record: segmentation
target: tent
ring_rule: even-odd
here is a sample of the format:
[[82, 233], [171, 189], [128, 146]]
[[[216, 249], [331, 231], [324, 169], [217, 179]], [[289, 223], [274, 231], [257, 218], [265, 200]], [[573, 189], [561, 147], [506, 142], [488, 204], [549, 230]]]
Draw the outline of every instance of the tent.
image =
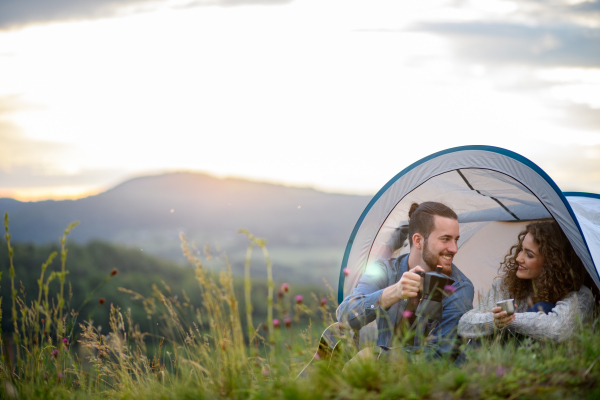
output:
[[[600, 288], [600, 195], [576, 192], [562, 192], [550, 177], [538, 166], [521, 155], [502, 148], [487, 146], [464, 146], [437, 152], [410, 165], [395, 176], [374, 196], [361, 215], [352, 232], [345, 251], [340, 273], [338, 296], [339, 303], [352, 291], [369, 264], [381, 259], [409, 252], [407, 229], [409, 208], [412, 202], [439, 201], [451, 207], [458, 214], [460, 229], [459, 251], [453, 261], [471, 280], [475, 287], [475, 305], [490, 288], [505, 254], [516, 241], [517, 235], [529, 221], [555, 219], [563, 230], [596, 285]], [[343, 274], [346, 267], [350, 272], [347, 277]]]

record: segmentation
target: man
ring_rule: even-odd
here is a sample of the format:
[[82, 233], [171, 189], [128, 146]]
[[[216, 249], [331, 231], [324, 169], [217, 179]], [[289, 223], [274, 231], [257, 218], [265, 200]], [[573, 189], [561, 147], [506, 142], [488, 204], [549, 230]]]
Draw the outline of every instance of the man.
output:
[[[435, 202], [425, 202], [420, 204], [412, 203], [409, 213], [408, 235], [410, 244], [410, 253], [396, 258], [379, 260], [367, 269], [354, 290], [339, 306], [336, 313], [338, 321], [351, 328], [357, 330], [376, 319], [378, 331], [378, 346], [386, 351], [393, 347], [394, 332], [406, 333], [406, 327], [422, 326], [429, 340], [423, 342], [417, 337], [414, 344], [421, 350], [426, 343], [427, 349], [433, 352], [432, 356], [453, 356], [455, 352], [456, 327], [461, 316], [467, 311], [473, 308], [474, 287], [470, 281], [452, 262], [454, 255], [458, 252], [459, 226], [456, 213], [445, 205]], [[446, 297], [442, 301], [442, 321], [419, 320], [414, 314], [420, 298], [421, 277], [415, 272], [419, 271], [426, 272], [435, 271], [438, 265], [442, 267], [442, 272], [455, 280]]]

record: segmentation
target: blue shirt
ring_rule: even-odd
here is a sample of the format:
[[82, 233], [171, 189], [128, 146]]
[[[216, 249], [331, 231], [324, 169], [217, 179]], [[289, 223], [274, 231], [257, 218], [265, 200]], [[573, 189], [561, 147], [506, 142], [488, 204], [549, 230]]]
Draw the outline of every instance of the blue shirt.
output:
[[[404, 312], [409, 299], [404, 299], [394, 304], [387, 310], [380, 308], [381, 295], [384, 289], [396, 283], [408, 269], [408, 254], [397, 258], [378, 260], [367, 269], [350, 295], [341, 303], [336, 312], [337, 318], [339, 322], [347, 323], [352, 329], [357, 330], [377, 319], [378, 339], [378, 346], [385, 348], [392, 348], [394, 328]], [[456, 335], [456, 327], [462, 315], [473, 308], [474, 287], [470, 280], [453, 264], [451, 276], [456, 282], [452, 285], [455, 289], [454, 293], [444, 298], [442, 302], [442, 320], [434, 326], [430, 333], [433, 338], [428, 344], [439, 356], [453, 352]]]

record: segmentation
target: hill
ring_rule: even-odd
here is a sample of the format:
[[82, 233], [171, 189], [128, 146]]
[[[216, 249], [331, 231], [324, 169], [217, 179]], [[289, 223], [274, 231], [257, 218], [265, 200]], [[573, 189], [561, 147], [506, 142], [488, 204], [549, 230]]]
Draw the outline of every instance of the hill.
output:
[[81, 243], [99, 240], [135, 248], [154, 255], [182, 262], [178, 233], [183, 232], [200, 246], [208, 243], [226, 252], [235, 269], [241, 269], [248, 239], [237, 233], [238, 228], [246, 228], [256, 236], [267, 238], [275, 267], [274, 274], [307, 282], [320, 282], [324, 276], [329, 282], [336, 283], [345, 246], [352, 228], [371, 197], [327, 193], [309, 188], [299, 188], [230, 178], [222, 179], [198, 173], [171, 173], [163, 175], [139, 177], [125, 182], [103, 193], [77, 200], [22, 202], [11, 199], [0, 199], [0, 213], [8, 212], [11, 220], [11, 230], [14, 242], [32, 242], [38, 244], [55, 242], [68, 223], [78, 219], [81, 223], [71, 234], [70, 240]]

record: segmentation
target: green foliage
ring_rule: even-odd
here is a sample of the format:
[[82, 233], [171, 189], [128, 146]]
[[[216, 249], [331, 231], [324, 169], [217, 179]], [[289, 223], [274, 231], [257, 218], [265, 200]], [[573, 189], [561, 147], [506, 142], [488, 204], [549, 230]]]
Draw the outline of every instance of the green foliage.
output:
[[[39, 247], [11, 243], [6, 222], [8, 246], [15, 250], [12, 255], [5, 249], [0, 258], [1, 268], [15, 264], [15, 278], [23, 282], [22, 287], [38, 288], [38, 294], [30, 299], [23, 288], [16, 296], [17, 320], [8, 319], [4, 338], [14, 338], [2, 347], [0, 363], [0, 398], [55, 398], [188, 399], [220, 398], [243, 399], [388, 399], [494, 399], [597, 398], [600, 393], [600, 350], [599, 319], [582, 327], [571, 340], [561, 343], [511, 342], [504, 344], [494, 338], [478, 349], [468, 350], [466, 362], [458, 368], [448, 360], [427, 360], [424, 354], [396, 352], [380, 357], [365, 355], [346, 363], [357, 351], [350, 345], [343, 346], [339, 357], [316, 359], [305, 376], [296, 379], [297, 374], [312, 357], [317, 347], [316, 335], [333, 319], [335, 300], [322, 304], [318, 295], [308, 304], [294, 304], [294, 284], [274, 296], [274, 283], [236, 281], [225, 259], [214, 255], [210, 249], [196, 250], [182, 237], [183, 253], [194, 268], [186, 268], [144, 256], [138, 252], [97, 242], [82, 246], [70, 246], [67, 260], [55, 264], [58, 253], [67, 255], [64, 241], [59, 246]], [[60, 311], [61, 285], [59, 274], [63, 272], [71, 291]], [[238, 299], [255, 299], [251, 307], [244, 307], [246, 324], [241, 321]], [[267, 257], [265, 242], [245, 232], [250, 241], [250, 247], [259, 246]], [[290, 325], [269, 323], [276, 318], [289, 318]], [[13, 308], [9, 303], [2, 315], [11, 315]], [[271, 297], [272, 311], [265, 307]], [[106, 300], [101, 306], [97, 300], [101, 296]], [[82, 330], [74, 335], [76, 325]]]

